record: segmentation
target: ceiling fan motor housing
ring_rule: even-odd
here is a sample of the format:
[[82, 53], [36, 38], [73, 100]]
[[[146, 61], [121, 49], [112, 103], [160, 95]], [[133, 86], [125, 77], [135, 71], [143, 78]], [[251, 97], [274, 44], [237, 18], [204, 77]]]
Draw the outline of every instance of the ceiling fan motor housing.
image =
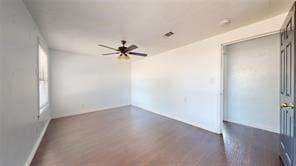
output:
[[123, 40], [121, 41], [123, 46], [127, 43], [125, 42], [127, 41]]
[[126, 48], [128, 47], [121, 46], [123, 47], [119, 47], [118, 50], [122, 53], [126, 53], [127, 49]]

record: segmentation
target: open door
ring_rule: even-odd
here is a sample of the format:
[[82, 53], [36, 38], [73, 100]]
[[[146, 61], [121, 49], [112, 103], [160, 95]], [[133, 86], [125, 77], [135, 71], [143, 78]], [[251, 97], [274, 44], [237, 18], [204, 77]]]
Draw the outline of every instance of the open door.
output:
[[281, 43], [280, 66], [281, 79], [280, 86], [280, 100], [281, 104], [280, 109], [280, 156], [285, 166], [296, 166], [295, 149], [295, 119], [294, 121], [295, 114], [295, 110], [294, 106], [295, 100], [295, 58], [295, 3], [294, 3], [281, 29], [281, 34], [280, 32], [281, 40], [280, 45]]

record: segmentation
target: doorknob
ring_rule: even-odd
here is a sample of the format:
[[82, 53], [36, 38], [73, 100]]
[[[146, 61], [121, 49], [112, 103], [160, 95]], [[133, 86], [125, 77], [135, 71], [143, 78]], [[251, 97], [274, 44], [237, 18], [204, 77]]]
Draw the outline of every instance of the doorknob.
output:
[[294, 104], [292, 103], [288, 103], [288, 108], [289, 106], [292, 110], [294, 108]]
[[292, 103], [281, 103], [281, 108], [289, 108], [293, 109], [294, 108], [294, 104]]
[[281, 107], [280, 105], [281, 108], [285, 108], [289, 105], [286, 103], [281, 103]]

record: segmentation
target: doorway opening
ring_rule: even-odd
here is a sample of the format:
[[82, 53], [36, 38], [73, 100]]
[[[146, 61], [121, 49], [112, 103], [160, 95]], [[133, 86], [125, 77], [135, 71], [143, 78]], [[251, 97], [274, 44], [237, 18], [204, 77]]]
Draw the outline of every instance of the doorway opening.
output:
[[236, 124], [253, 128], [279, 133], [280, 124], [279, 119], [279, 107], [280, 97], [279, 93], [280, 85], [280, 35], [277, 33], [247, 40], [222, 46], [223, 57], [223, 74], [222, 113], [221, 117], [223, 121], [222, 128], [223, 135], [226, 127], [232, 124]]

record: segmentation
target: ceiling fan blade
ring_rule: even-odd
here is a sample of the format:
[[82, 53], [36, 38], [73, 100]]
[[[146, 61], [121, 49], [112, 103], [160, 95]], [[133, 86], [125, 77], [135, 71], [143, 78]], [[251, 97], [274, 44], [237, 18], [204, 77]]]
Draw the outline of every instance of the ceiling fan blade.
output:
[[127, 47], [126, 51], [128, 52], [138, 48], [138, 46], [134, 45], [130, 45], [132, 46]]
[[99, 46], [110, 49], [117, 51], [119, 50], [108, 46], [103, 45], [99, 44], [101, 45], [97, 45]]
[[133, 55], [144, 56], [144, 57], [148, 56], [148, 54], [142, 53], [133, 52], [129, 52], [129, 54]]
[[121, 53], [119, 52], [113, 52], [115, 53], [111, 53], [101, 54], [104, 55], [113, 55]]

